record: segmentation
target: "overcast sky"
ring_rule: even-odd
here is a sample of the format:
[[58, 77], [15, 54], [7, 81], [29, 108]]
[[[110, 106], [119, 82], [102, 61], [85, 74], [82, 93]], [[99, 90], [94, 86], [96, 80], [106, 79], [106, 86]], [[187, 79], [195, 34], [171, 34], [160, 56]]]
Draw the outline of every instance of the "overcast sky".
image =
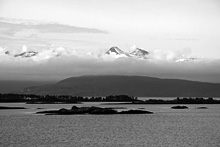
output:
[[[69, 76], [91, 74], [105, 74], [109, 73], [114, 74], [158, 75], [162, 77], [177, 78], [185, 78], [206, 81], [220, 81], [218, 76], [220, 72], [215, 68], [219, 68], [220, 50], [220, 0], [0, 0], [0, 53], [3, 54], [6, 50], [10, 50], [14, 53], [22, 52], [25, 44], [27, 49], [49, 50], [49, 52], [60, 47], [65, 49], [65, 57], [57, 59], [56, 61], [49, 56], [45, 59], [42, 54], [41, 59], [15, 59], [1, 54], [0, 65], [1, 63], [0, 79], [5, 79], [3, 77], [27, 79], [43, 77], [47, 79], [49, 74], [55, 74], [49, 78], [54, 79], [61, 79]], [[124, 62], [120, 61], [106, 62], [105, 57], [100, 57], [102, 60], [96, 58], [112, 46], [117, 46], [126, 51], [130, 52], [133, 45], [146, 49], [155, 57], [162, 59], [166, 59], [170, 58], [175, 59], [186, 57], [203, 58], [202, 62], [197, 62], [190, 66], [185, 64], [183, 69], [166, 60], [158, 64], [154, 69], [155, 62], [149, 62], [123, 59], [132, 64], [132, 68], [126, 67]], [[70, 53], [79, 60], [67, 60], [66, 55]], [[35, 63], [34, 61], [41, 61], [48, 58], [47, 63]], [[32, 23], [36, 23], [36, 26], [25, 24], [28, 20]], [[124, 68], [115, 70], [117, 66], [124, 66]], [[56, 72], [55, 68], [62, 70], [62, 73]], [[40, 25], [38, 24], [44, 22], [52, 24]], [[70, 71], [69, 66], [73, 66], [75, 70]], [[36, 72], [28, 70], [33, 68], [37, 69]], [[202, 70], [205, 61], [206, 68]], [[96, 57], [89, 56], [94, 53]], [[62, 66], [65, 61], [66, 68]], [[164, 65], [169, 68], [162, 69]], [[50, 72], [47, 66], [51, 66]], [[59, 69], [56, 65], [60, 65]], [[29, 65], [22, 65], [25, 63]]]
[[[51, 21], [82, 27], [95, 28], [107, 31], [112, 35], [119, 36], [119, 41], [112, 40], [113, 43], [123, 46], [136, 44], [147, 49], [166, 49], [173, 50], [188, 47], [192, 48], [192, 54], [202, 57], [218, 58], [220, 53], [220, 44], [219, 40], [220, 36], [220, 0], [139, 0], [62, 0], [0, 0], [0, 17], [10, 18]], [[99, 41], [99, 37], [95, 40]]]

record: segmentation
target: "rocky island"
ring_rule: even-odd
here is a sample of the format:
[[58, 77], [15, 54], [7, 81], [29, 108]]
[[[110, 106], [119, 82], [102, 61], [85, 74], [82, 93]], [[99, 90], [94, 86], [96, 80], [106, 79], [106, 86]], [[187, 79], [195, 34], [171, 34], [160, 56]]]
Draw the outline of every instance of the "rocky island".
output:
[[119, 112], [113, 108], [109, 108], [93, 107], [95, 106], [89, 107], [80, 107], [74, 106], [70, 109], [67, 109], [63, 108], [58, 110], [54, 110], [44, 111], [37, 112], [37, 114], [55, 115], [69, 115], [86, 114], [152, 114], [153, 112], [141, 110], [131, 110], [123, 111]]
[[171, 109], [188, 109], [188, 107], [186, 106], [175, 106], [171, 107]]

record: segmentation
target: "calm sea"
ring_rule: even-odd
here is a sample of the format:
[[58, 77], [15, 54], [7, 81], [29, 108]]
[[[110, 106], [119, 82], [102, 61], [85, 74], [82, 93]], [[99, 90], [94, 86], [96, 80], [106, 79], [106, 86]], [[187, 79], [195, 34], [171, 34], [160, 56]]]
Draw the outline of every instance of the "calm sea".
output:
[[[152, 114], [126, 115], [69, 115], [65, 116], [47, 115], [36, 115], [35, 112], [47, 109], [72, 108], [73, 104], [49, 104], [51, 105], [42, 104], [4, 103], [0, 103], [1, 106], [23, 106], [29, 108], [24, 110], [0, 110], [0, 146], [3, 147], [220, 147], [220, 105], [187, 105], [190, 109], [182, 110], [176, 110], [170, 109], [171, 105], [107, 105], [100, 105], [100, 103], [87, 103], [79, 104], [76, 106], [86, 106], [115, 107], [122, 107], [132, 109], [143, 109], [155, 112]], [[200, 106], [206, 107], [209, 109], [195, 109]]]

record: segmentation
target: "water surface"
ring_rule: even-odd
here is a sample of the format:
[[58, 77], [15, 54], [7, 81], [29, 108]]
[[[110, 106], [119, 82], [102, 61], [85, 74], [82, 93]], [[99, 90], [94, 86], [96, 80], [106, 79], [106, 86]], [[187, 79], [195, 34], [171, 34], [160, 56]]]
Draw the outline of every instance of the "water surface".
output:
[[[220, 146], [220, 105], [186, 105], [190, 108], [186, 110], [178, 110], [170, 109], [170, 107], [175, 105], [128, 105], [124, 104], [118, 105], [100, 105], [100, 103], [89, 103], [77, 104], [77, 106], [88, 106], [117, 107], [124, 107], [134, 109], [142, 109], [151, 111], [155, 114], [126, 115], [69, 115], [65, 116], [53, 115], [39, 115], [33, 114], [37, 111], [45, 110], [36, 108], [54, 109], [65, 108], [71, 108], [73, 104], [41, 104], [5, 103], [4, 106], [23, 106], [29, 108], [25, 110], [0, 110], [0, 146], [5, 147], [28, 147], [32, 146], [41, 147], [103, 147], [165, 147], [216, 147]], [[208, 109], [194, 109], [199, 106], [208, 107]]]

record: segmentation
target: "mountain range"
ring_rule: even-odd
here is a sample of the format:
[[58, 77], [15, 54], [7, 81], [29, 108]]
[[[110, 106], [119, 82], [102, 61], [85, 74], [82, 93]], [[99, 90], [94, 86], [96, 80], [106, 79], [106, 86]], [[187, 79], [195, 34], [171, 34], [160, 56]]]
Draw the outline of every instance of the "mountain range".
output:
[[[149, 52], [144, 50], [145, 49], [136, 48], [133, 52], [129, 53], [127, 53], [118, 48], [119, 47], [114, 46], [110, 48], [105, 54], [107, 55], [111, 55], [113, 54], [119, 57], [134, 57], [143, 58], [147, 59], [147, 57], [149, 54]], [[9, 51], [5, 51], [6, 56], [7, 55], [11, 55], [15, 57], [17, 57], [30, 58], [38, 55], [40, 53], [36, 51], [27, 51], [27, 47], [25, 46], [23, 46], [23, 51], [19, 53], [14, 54], [14, 55]], [[53, 54], [55, 54], [54, 51]]]
[[[45, 50], [41, 51], [29, 50], [28, 52], [27, 47], [28, 46], [23, 45], [23, 48], [21, 52], [17, 53], [13, 53], [7, 50], [3, 53], [6, 55], [15, 57], [28, 58], [33, 59], [35, 60], [39, 58], [40, 61], [40, 58], [47, 59], [49, 57], [53, 57], [55, 58], [59, 56], [66, 55], [66, 51], [65, 48], [60, 47], [60, 48], [48, 51], [45, 52]], [[103, 54], [101, 55], [90, 54], [95, 57], [97, 56], [101, 57], [104, 55], [110, 56], [114, 58], [118, 58], [123, 57], [139, 59], [150, 59], [153, 57], [151, 56], [150, 58], [151, 53], [150, 52], [140, 48], [136, 47], [134, 49], [132, 52], [126, 52], [122, 50], [116, 46], [114, 46], [110, 48]], [[175, 62], [184, 62], [195, 61], [198, 59], [196, 58], [179, 58], [172, 60]], [[68, 55], [72, 54], [68, 52]], [[45, 53], [42, 53], [43, 52]]]
[[46, 85], [40, 86], [29, 87], [24, 89], [22, 93], [30, 94], [49, 95], [62, 95], [85, 96], [98, 96], [117, 95], [121, 95], [123, 94], [132, 96], [147, 97], [175, 97], [179, 96], [184, 97], [184, 96], [189, 97], [220, 97], [220, 84], [184, 80], [174, 79], [162, 79], [153, 77], [139, 76], [135, 76], [105, 75], [107, 76], [101, 75], [103, 76], [89, 76], [73, 77], [65, 79], [55, 84]]
[[115, 47], [111, 47], [106, 53], [107, 55], [111, 55], [113, 54], [117, 56], [124, 57], [135, 57], [147, 59], [149, 54], [149, 52], [143, 49], [138, 48], [134, 48], [136, 49], [130, 53], [125, 52], [118, 48], [119, 47], [113, 46]]

